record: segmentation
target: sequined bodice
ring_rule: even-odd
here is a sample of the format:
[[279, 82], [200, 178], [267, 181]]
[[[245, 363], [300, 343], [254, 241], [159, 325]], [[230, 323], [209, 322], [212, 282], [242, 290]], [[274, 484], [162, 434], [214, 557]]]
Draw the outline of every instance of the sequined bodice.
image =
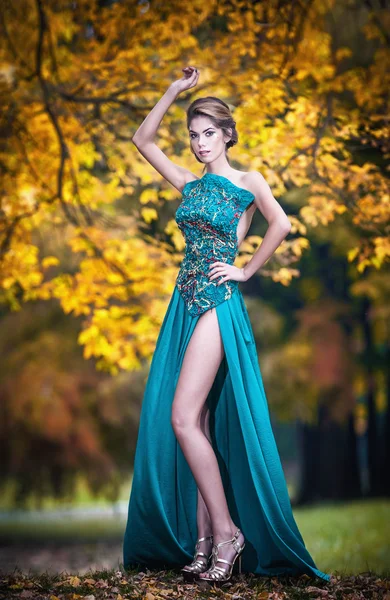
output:
[[228, 280], [217, 286], [220, 276], [210, 281], [208, 275], [210, 264], [217, 261], [233, 264], [238, 252], [237, 226], [241, 216], [246, 209], [254, 200], [254, 195], [248, 190], [238, 187], [225, 177], [207, 172], [202, 178], [187, 183], [183, 189], [183, 199], [175, 214], [175, 219], [185, 239], [186, 244], [184, 257], [176, 280], [176, 284], [191, 314], [198, 315], [230, 298], [238, 286], [238, 281]]

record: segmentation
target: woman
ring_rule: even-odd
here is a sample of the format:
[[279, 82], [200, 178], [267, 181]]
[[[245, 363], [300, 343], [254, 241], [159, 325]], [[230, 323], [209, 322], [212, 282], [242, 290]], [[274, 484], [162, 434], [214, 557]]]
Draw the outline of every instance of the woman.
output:
[[[306, 548], [292, 514], [287, 488], [271, 426], [251, 325], [238, 283], [249, 279], [268, 259], [290, 231], [290, 222], [260, 173], [254, 171], [246, 173], [233, 169], [228, 162], [227, 150], [239, 140], [228, 105], [214, 97], [200, 98], [192, 103], [186, 113], [191, 149], [197, 160], [206, 166], [206, 173], [200, 179], [189, 170], [173, 163], [155, 144], [154, 139], [163, 116], [180, 93], [198, 84], [199, 73], [195, 67], [186, 67], [182, 78], [172, 84], [140, 126], [132, 139], [139, 151], [159, 173], [184, 195], [174, 216], [186, 240], [186, 251], [158, 338], [143, 399], [124, 547], [124, 565], [177, 566], [191, 558], [196, 540], [194, 560], [182, 569], [185, 580], [200, 579], [219, 584], [230, 579], [236, 559], [243, 571], [266, 575], [310, 573], [329, 581], [330, 576], [318, 570]], [[270, 225], [260, 246], [244, 269], [232, 265], [248, 229], [257, 206]]]

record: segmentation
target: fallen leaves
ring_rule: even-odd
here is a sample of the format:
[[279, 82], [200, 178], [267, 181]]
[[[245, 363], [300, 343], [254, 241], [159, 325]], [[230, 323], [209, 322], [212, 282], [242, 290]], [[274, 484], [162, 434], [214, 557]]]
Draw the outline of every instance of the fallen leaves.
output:
[[0, 599], [57, 600], [197, 600], [205, 599], [238, 600], [339, 600], [364, 600], [368, 598], [378, 600], [390, 600], [390, 578], [381, 577], [370, 572], [351, 576], [332, 575], [331, 582], [314, 580], [305, 574], [298, 577], [260, 577], [251, 573], [237, 575], [219, 589], [204, 582], [184, 583], [179, 570], [150, 570], [144, 571], [103, 571], [81, 575], [65, 573], [52, 576], [47, 574], [27, 575], [17, 571], [9, 575], [0, 574]]

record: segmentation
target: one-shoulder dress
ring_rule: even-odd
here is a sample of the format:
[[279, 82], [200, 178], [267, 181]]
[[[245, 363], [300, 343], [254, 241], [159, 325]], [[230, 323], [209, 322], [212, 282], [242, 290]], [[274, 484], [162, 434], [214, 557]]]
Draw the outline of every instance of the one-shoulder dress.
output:
[[243, 213], [254, 201], [254, 195], [248, 190], [237, 186], [223, 176], [207, 173], [200, 178], [187, 183], [182, 192], [182, 201], [175, 212], [175, 219], [185, 239], [185, 253], [158, 337], [143, 397], [135, 456], [133, 478], [123, 545], [123, 567], [176, 568], [192, 562], [197, 536], [197, 485], [171, 426], [171, 410], [175, 389], [186, 349], [200, 315], [215, 306], [225, 353], [207, 398], [210, 414], [210, 434], [218, 462], [231, 516], [245, 536], [246, 546], [242, 556], [242, 571], [265, 576], [306, 574], [330, 581], [330, 575], [318, 570], [306, 547], [294, 518], [285, 478], [271, 425], [268, 405], [260, 370], [254, 336], [244, 300], [237, 281], [229, 280], [217, 285], [218, 278], [211, 281], [207, 275], [211, 263], [217, 261], [233, 264], [238, 252], [237, 226]]

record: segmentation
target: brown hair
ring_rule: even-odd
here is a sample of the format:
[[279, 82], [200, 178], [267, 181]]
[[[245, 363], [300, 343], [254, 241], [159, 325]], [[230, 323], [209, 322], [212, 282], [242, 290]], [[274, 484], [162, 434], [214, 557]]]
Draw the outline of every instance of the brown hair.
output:
[[[192, 119], [197, 116], [208, 116], [216, 127], [222, 129], [224, 134], [230, 136], [231, 138], [225, 145], [225, 154], [228, 161], [227, 150], [238, 142], [238, 134], [236, 130], [236, 123], [227, 104], [218, 98], [211, 96], [200, 98], [193, 101], [187, 110], [187, 127], [189, 130]], [[191, 145], [191, 151], [194, 153], [197, 160], [203, 163], [194, 152]]]

